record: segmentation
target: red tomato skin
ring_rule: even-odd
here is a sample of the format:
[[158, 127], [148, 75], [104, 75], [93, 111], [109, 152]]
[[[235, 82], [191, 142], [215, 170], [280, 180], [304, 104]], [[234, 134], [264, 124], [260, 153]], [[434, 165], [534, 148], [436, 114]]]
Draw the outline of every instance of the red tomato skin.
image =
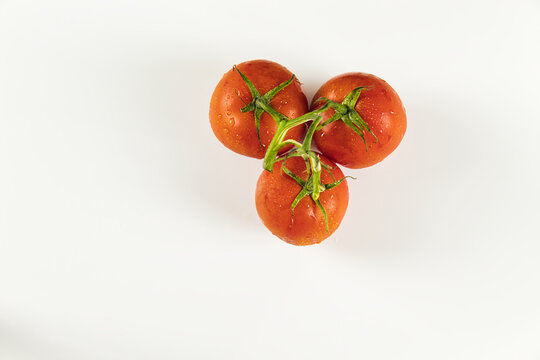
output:
[[[232, 69], [225, 73], [217, 85], [211, 97], [209, 116], [211, 126], [215, 135], [226, 147], [239, 154], [260, 159], [264, 157], [266, 150], [274, 135], [277, 127], [275, 120], [265, 111], [261, 117], [260, 126], [261, 146], [258, 139], [255, 124], [254, 111], [243, 113], [239, 110], [252, 101], [252, 97], [247, 86], [237, 72]], [[252, 60], [236, 65], [252, 82], [262, 95], [288, 79], [293, 75], [289, 70], [277, 63], [266, 60]], [[308, 108], [307, 99], [299, 81], [295, 79], [292, 84], [283, 89], [269, 103], [279, 112], [290, 118], [294, 118], [306, 113]], [[293, 139], [301, 141], [305, 133], [305, 125], [301, 125], [289, 130], [286, 139]], [[287, 151], [291, 146], [282, 149], [280, 153]], [[236, 94], [237, 90], [241, 98]]]
[[[407, 126], [406, 113], [399, 96], [390, 85], [379, 77], [366, 73], [354, 72], [336, 76], [322, 85], [313, 98], [312, 109], [322, 106], [322, 102], [315, 104], [315, 100], [322, 96], [341, 103], [348, 94], [355, 88], [361, 86], [371, 87], [362, 91], [356, 105], [355, 109], [377, 137], [378, 141], [370, 134], [366, 132], [365, 137], [368, 148], [367, 153], [364, 143], [359, 135], [341, 121], [335, 121], [314, 134], [314, 141], [320, 151], [330, 159], [348, 168], [365, 168], [378, 163], [384, 159], [397, 148], [404, 136]], [[324, 121], [334, 114], [334, 110], [329, 110], [322, 114]]]
[[[258, 180], [256, 190], [256, 208], [259, 216], [267, 228], [276, 236], [288, 243], [299, 246], [310, 245], [319, 243], [330, 236], [339, 226], [345, 214], [348, 204], [349, 195], [347, 181], [345, 180], [337, 186], [321, 193], [319, 199], [327, 212], [329, 228], [329, 232], [326, 231], [324, 215], [309, 195], [305, 197], [299, 202], [294, 211], [294, 216], [291, 221], [291, 204], [301, 189], [300, 185], [281, 170], [282, 161], [278, 161], [274, 166], [273, 172], [263, 171]], [[286, 167], [305, 180], [306, 176], [306, 165], [300, 157], [287, 159]], [[331, 171], [336, 180], [342, 179], [344, 175], [337, 165], [322, 155], [321, 160], [326, 164], [335, 167]], [[324, 169], [321, 174], [321, 179], [324, 184], [333, 183], [333, 179]]]

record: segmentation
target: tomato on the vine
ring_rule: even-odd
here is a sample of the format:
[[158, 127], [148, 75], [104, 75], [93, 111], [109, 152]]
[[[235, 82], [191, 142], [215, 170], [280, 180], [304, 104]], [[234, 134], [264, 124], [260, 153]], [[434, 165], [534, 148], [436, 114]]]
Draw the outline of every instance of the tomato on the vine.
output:
[[[331, 79], [321, 86], [314, 96], [311, 106], [311, 110], [321, 107], [325, 102], [316, 102], [317, 98], [324, 97], [336, 102], [342, 102], [353, 89], [360, 87], [365, 87], [361, 92], [354, 108], [369, 127], [374, 136], [367, 131], [362, 132], [366, 142], [349, 126], [340, 120], [331, 122], [315, 133], [314, 140], [319, 150], [330, 159], [346, 167], [353, 168], [364, 168], [375, 164], [381, 161], [394, 151], [401, 141], [405, 133], [407, 125], [405, 110], [398, 95], [390, 85], [380, 78], [371, 74], [356, 72], [339, 75]], [[324, 122], [334, 114], [334, 109], [329, 109], [322, 114]]]
[[[311, 111], [307, 113], [307, 101], [300, 84], [292, 73], [279, 64], [264, 60], [243, 62], [225, 74], [215, 89], [210, 104], [210, 122], [215, 135], [226, 147], [238, 153], [255, 158], [263, 158], [263, 171], [257, 183], [255, 200], [258, 214], [264, 224], [272, 233], [286, 242], [295, 245], [309, 245], [319, 243], [330, 236], [339, 226], [346, 212], [349, 198], [347, 180], [335, 162], [351, 168], [362, 168], [376, 164], [389, 155], [401, 142], [407, 127], [405, 111], [397, 93], [383, 80], [373, 75], [362, 73], [348, 73], [335, 77], [327, 82], [317, 91], [311, 105]], [[316, 145], [323, 155], [312, 149], [313, 138]]]
[[[292, 210], [291, 206], [302, 189], [298, 183], [281, 169], [283, 160], [275, 162], [273, 172], [264, 170], [258, 180], [256, 190], [256, 206], [259, 216], [267, 228], [275, 235], [288, 243], [295, 245], [309, 245], [319, 243], [331, 235], [339, 226], [347, 210], [349, 196], [347, 183], [342, 172], [336, 164], [323, 156], [319, 156], [326, 168], [321, 171], [321, 184], [330, 184], [342, 180], [338, 185], [320, 193], [318, 200], [325, 210], [327, 217], [327, 224], [323, 213], [311, 196], [304, 196]], [[285, 167], [291, 172], [303, 180], [307, 180], [306, 162], [300, 157], [293, 157], [286, 160]]]
[[[263, 112], [260, 118], [260, 125], [259, 129], [260, 141], [257, 132], [254, 111], [241, 112], [243, 108], [253, 100], [252, 96], [248, 87], [237, 70], [233, 68], [224, 75], [217, 85], [212, 95], [209, 116], [212, 129], [216, 137], [228, 148], [240, 154], [260, 159], [264, 157], [266, 150], [274, 135], [277, 127], [276, 122], [269, 113]], [[236, 67], [249, 78], [260, 94], [264, 94], [290, 79], [293, 75], [289, 70], [277, 63], [265, 60], [244, 61]], [[298, 80], [294, 78], [293, 82], [281, 90], [271, 99], [270, 104], [275, 110], [289, 118], [295, 118], [307, 112], [308, 106], [306, 97]], [[305, 132], [305, 125], [303, 124], [290, 130], [287, 135], [286, 139], [301, 140]], [[281, 149], [281, 153], [291, 148], [289, 146]]]

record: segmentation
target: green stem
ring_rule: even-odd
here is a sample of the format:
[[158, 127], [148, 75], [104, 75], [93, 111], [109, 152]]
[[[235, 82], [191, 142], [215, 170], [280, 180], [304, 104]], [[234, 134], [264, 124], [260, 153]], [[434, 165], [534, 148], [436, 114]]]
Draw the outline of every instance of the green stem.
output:
[[322, 168], [321, 167], [321, 162], [319, 156], [312, 152], [309, 156], [310, 164], [312, 172], [313, 186], [311, 196], [314, 201], [318, 200], [321, 190], [320, 181]]
[[329, 104], [326, 104], [326, 105], [318, 109], [311, 112], [306, 113], [297, 118], [291, 119], [288, 121], [287, 126], [287, 130], [311, 120], [316, 120], [319, 116], [320, 118], [319, 114], [327, 110], [329, 109], [327, 108], [333, 107]]
[[314, 134], [317, 129], [317, 128], [322, 120], [322, 116], [318, 115], [317, 116], [311, 124], [306, 134], [303, 145], [302, 146], [305, 151], [306, 151], [310, 150], [311, 146], [312, 139]]
[[[274, 118], [279, 123], [275, 134], [267, 149], [263, 162], [263, 168], [268, 171], [272, 172], [273, 166], [276, 161], [279, 150], [288, 144], [292, 144], [297, 147], [301, 147], [307, 150], [310, 148], [313, 135], [322, 118], [319, 114], [327, 110], [329, 106], [324, 106], [321, 108], [303, 115], [294, 119], [290, 119], [278, 112], [270, 106], [261, 102], [260, 106]], [[289, 143], [284, 144], [284, 138], [289, 130], [311, 120], [315, 120], [308, 130], [303, 144], [289, 140], [285, 140]]]
[[284, 147], [288, 145], [293, 145], [294, 147], [301, 148], [303, 147], [302, 143], [300, 143], [297, 141], [292, 139], [288, 139], [281, 142], [281, 144], [277, 145], [278, 149], [279, 150]]
[[276, 161], [277, 155], [279, 150], [282, 146], [281, 145], [285, 136], [287, 132], [286, 126], [287, 122], [283, 120], [278, 123], [275, 135], [269, 145], [264, 157], [263, 162], [263, 168], [271, 173], [273, 170], [273, 166]]
[[[275, 134], [267, 149], [263, 162], [263, 168], [268, 171], [272, 172], [273, 166], [277, 159], [277, 155], [280, 149], [289, 144], [291, 144], [299, 148], [301, 147], [306, 151], [310, 150], [312, 138], [323, 118], [319, 114], [327, 110], [328, 108], [333, 107], [333, 104], [328, 104], [314, 111], [304, 114], [297, 118], [290, 119], [278, 112], [271, 106], [263, 102], [257, 104], [271, 115], [275, 119], [278, 124]], [[312, 120], [313, 122], [308, 129], [303, 145], [291, 139], [284, 141], [285, 136], [290, 129]]]

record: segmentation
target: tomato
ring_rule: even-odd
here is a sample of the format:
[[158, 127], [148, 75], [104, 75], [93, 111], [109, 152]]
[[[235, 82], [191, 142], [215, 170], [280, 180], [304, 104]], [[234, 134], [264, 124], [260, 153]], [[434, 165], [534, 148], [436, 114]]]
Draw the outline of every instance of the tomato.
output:
[[[267, 228], [275, 235], [288, 243], [295, 245], [309, 245], [319, 243], [331, 235], [339, 226], [345, 214], [348, 204], [349, 193], [346, 179], [335, 187], [321, 192], [319, 199], [327, 214], [329, 231], [326, 230], [324, 214], [309, 195], [304, 197], [297, 205], [294, 210], [294, 214], [292, 218], [291, 205], [302, 188], [297, 182], [288, 175], [281, 171], [282, 160], [274, 165], [273, 172], [263, 171], [258, 180], [256, 191], [256, 208], [259, 216]], [[286, 160], [286, 168], [304, 180], [307, 176], [305, 161], [299, 157], [294, 157]], [[323, 156], [320, 156], [322, 162], [334, 168], [329, 170], [337, 181], [343, 179], [344, 175], [337, 165]], [[321, 183], [326, 184], [334, 183], [334, 178], [323, 168], [321, 175]]]
[[[361, 91], [360, 96], [356, 104], [355, 109], [370, 128], [377, 138], [364, 131], [366, 142], [341, 120], [334, 121], [315, 133], [314, 140], [319, 150], [330, 159], [346, 167], [353, 168], [363, 168], [379, 163], [395, 150], [400, 143], [405, 133], [407, 125], [405, 110], [398, 95], [390, 85], [376, 76], [369, 74], [357, 72], [339, 75], [331, 79], [321, 86], [313, 98], [312, 110], [322, 106], [324, 102], [314, 103], [320, 96], [341, 103], [352, 90], [358, 87], [363, 86], [368, 88]], [[330, 109], [322, 114], [324, 121], [334, 114], [334, 110]]]
[[[211, 127], [216, 137], [228, 148], [243, 155], [260, 159], [264, 157], [266, 150], [274, 135], [277, 127], [275, 120], [265, 111], [261, 117], [260, 124], [260, 134], [262, 146], [259, 142], [255, 124], [255, 117], [253, 111], [243, 113], [239, 110], [253, 100], [248, 87], [237, 71], [232, 69], [225, 73], [212, 94], [209, 115]], [[277, 63], [265, 60], [254, 60], [242, 63], [237, 66], [251, 81], [262, 95], [291, 78], [293, 74], [288, 69]], [[300, 83], [296, 78], [293, 82], [278, 93], [270, 102], [276, 110], [289, 118], [294, 118], [306, 113], [308, 108], [307, 100]], [[300, 141], [305, 133], [305, 126], [301, 125], [290, 130], [285, 138]], [[290, 147], [282, 148], [281, 152], [287, 151]]]

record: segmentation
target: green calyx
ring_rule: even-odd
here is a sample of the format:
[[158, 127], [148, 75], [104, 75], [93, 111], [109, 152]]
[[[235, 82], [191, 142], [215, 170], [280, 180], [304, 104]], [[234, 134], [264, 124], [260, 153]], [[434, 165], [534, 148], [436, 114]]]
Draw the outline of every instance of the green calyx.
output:
[[233, 69], [238, 72], [247, 86], [252, 96], [252, 101], [241, 108], [241, 112], [246, 113], [244, 112], [254, 111], [255, 119], [255, 123], [259, 144], [263, 147], [260, 136], [260, 118], [265, 111], [269, 113], [274, 118], [277, 123], [289, 120], [286, 116], [280, 113], [271, 106], [270, 102], [275, 96], [278, 93], [293, 82], [295, 77], [294, 75], [288, 80], [280, 84], [263, 95], [261, 95], [257, 89], [244, 73], [240, 71], [236, 65], [234, 65]]
[[[360, 94], [366, 87], [354, 88], [340, 104], [322, 96], [316, 102], [322, 101], [326, 102], [322, 107], [293, 119], [290, 119], [273, 108], [270, 102], [278, 93], [294, 81], [294, 75], [288, 80], [280, 84], [262, 96], [252, 82], [235, 65], [233, 69], [239, 73], [251, 93], [252, 101], [241, 109], [241, 112], [254, 111], [255, 123], [259, 144], [263, 147], [260, 136], [260, 118], [264, 112], [269, 113], [276, 122], [277, 126], [276, 132], [266, 151], [263, 163], [263, 168], [272, 173], [275, 162], [282, 160], [281, 171], [297, 182], [302, 188], [291, 204], [291, 222], [294, 215], [294, 209], [304, 197], [310, 196], [324, 216], [326, 229], [329, 233], [328, 216], [320, 200], [320, 194], [341, 184], [348, 176], [336, 180], [331, 171], [333, 168], [323, 163], [318, 154], [311, 150], [311, 144], [314, 133], [334, 121], [341, 120], [361, 137], [368, 151], [365, 135], [366, 130], [377, 140], [376, 136], [355, 109]], [[300, 157], [305, 161], [307, 174], [306, 181], [286, 167], [286, 160], [293, 157]], [[302, 143], [291, 139], [285, 140], [287, 132], [294, 127], [304, 124], [312, 120]], [[322, 183], [321, 178], [322, 171], [327, 171], [333, 179], [332, 183], [326, 184]], [[336, 112], [324, 123], [320, 114], [331, 108]], [[292, 146], [293, 150], [282, 156], [278, 156], [279, 150], [286, 146]]]
[[337, 120], [341, 120], [357, 134], [359, 135], [364, 143], [366, 151], [368, 151], [367, 143], [364, 135], [366, 131], [374, 137], [376, 141], [378, 141], [377, 137], [355, 109], [356, 104], [359, 98], [361, 91], [367, 89], [367, 87], [357, 87], [350, 92], [342, 102], [341, 104], [334, 102], [327, 98], [323, 97], [317, 99], [316, 102], [322, 101], [326, 101], [326, 104], [333, 103], [333, 107], [336, 113], [332, 117], [320, 125], [317, 130], [319, 130], [330, 123]]
[[[301, 189], [291, 204], [291, 222], [294, 216], [294, 210], [300, 201], [307, 196], [309, 195], [324, 215], [326, 231], [329, 232], [328, 217], [326, 211], [319, 198], [322, 192], [333, 188], [342, 183], [348, 176], [345, 177], [337, 181], [331, 171], [332, 168], [321, 161], [319, 155], [311, 150], [305, 150], [304, 148], [300, 148], [288, 154], [283, 160], [281, 171], [290, 177], [300, 185]], [[286, 159], [297, 156], [302, 157], [306, 164], [307, 179], [305, 180], [295, 174], [286, 167]], [[327, 171], [334, 181], [331, 183], [326, 184], [322, 183], [321, 178], [322, 170]]]

